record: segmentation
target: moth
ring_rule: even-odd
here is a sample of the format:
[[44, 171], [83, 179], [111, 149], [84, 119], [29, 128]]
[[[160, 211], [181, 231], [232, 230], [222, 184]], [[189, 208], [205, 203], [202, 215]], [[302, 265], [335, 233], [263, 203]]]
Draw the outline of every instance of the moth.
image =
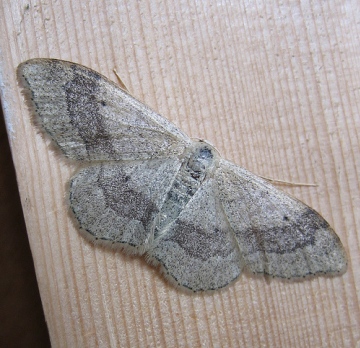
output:
[[335, 274], [345, 272], [347, 263], [345, 251], [338, 237], [326, 221], [314, 210], [298, 200], [276, 189], [266, 181], [221, 157], [216, 149], [205, 141], [191, 139], [174, 125], [97, 72], [75, 63], [53, 59], [31, 59], [19, 65], [18, 76], [36, 122], [46, 131], [66, 157], [83, 164], [70, 183], [69, 201], [71, 209], [83, 233], [93, 240], [118, 246], [134, 254], [144, 255], [149, 262], [159, 266], [164, 275], [176, 286], [196, 292], [223, 288], [238, 278], [243, 270], [284, 278], [299, 278], [320, 273]]

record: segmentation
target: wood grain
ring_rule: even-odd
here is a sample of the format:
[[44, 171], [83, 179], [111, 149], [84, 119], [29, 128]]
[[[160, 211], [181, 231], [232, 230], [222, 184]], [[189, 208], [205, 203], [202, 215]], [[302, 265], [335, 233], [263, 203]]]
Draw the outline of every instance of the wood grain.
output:
[[[359, 186], [360, 83], [359, 8], [357, 1], [331, 2], [286, 2], [140, 1], [136, 2], [110, 1], [73, 2], [65, 0], [55, 2], [21, 1], [1, 2], [0, 68], [2, 101], [30, 243], [43, 305], [53, 347], [212, 347], [360, 347], [360, 282], [359, 261], [360, 190]], [[258, 174], [285, 180], [318, 183], [318, 187], [283, 188], [320, 212], [337, 231], [349, 255], [349, 270], [341, 277], [329, 278], [321, 277], [301, 282], [288, 282], [244, 275], [228, 289], [212, 294], [193, 295], [183, 294], [166, 283], [156, 271], [142, 260], [91, 245], [80, 236], [68, 214], [66, 184], [74, 169], [50, 149], [49, 143], [30, 122], [29, 114], [16, 81], [15, 69], [20, 62], [33, 57], [49, 57], [70, 60], [90, 67], [115, 80], [112, 69], [116, 68], [132, 93], [194, 137], [205, 138], [215, 145], [225, 157]]]

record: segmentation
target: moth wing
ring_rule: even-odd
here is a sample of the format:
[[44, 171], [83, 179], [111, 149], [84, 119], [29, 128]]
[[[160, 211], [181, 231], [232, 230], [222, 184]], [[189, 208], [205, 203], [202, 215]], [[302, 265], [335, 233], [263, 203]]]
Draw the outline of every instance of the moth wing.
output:
[[298, 200], [276, 189], [267, 182], [244, 169], [222, 159], [215, 175], [219, 188], [220, 199], [230, 225], [234, 231], [247, 269], [254, 273], [264, 273], [274, 276], [287, 278], [298, 277], [319, 273], [335, 273], [345, 271], [347, 263], [345, 251], [338, 237], [329, 225], [317, 212]]
[[216, 182], [212, 179], [205, 181], [188, 203], [175, 221], [170, 224], [160, 233], [160, 237], [154, 241], [154, 248], [148, 252], [149, 259], [155, 263], [160, 263], [163, 272], [170, 281], [175, 284], [193, 291], [213, 290], [224, 287], [234, 280], [240, 275], [242, 268], [242, 262], [237, 242], [219, 201]]
[[105, 77], [90, 69], [75, 63], [53, 59], [33, 59], [20, 64], [18, 68], [18, 77], [24, 87], [25, 94], [37, 120], [58, 145], [67, 157], [78, 160], [98, 161], [113, 160], [133, 160], [165, 157], [182, 153], [184, 149], [190, 142], [189, 138], [168, 121], [131, 96]]
[[180, 166], [180, 162], [176, 157], [167, 159], [158, 159], [143, 161], [106, 162], [89, 166], [80, 170], [72, 179], [70, 185], [70, 206], [82, 230], [86, 231], [85, 235], [93, 239], [118, 245], [134, 253], [144, 253], [152, 243], [154, 232], [154, 220], [162, 204]]

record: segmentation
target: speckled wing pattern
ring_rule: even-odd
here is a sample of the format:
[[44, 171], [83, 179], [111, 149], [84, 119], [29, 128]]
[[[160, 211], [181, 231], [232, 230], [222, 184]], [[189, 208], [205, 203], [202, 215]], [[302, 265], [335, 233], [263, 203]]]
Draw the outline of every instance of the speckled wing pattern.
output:
[[208, 178], [200, 187], [181, 212], [176, 220], [166, 226], [165, 230], [155, 241], [154, 246], [148, 253], [162, 265], [164, 273], [186, 288], [196, 291], [213, 290], [223, 287], [239, 276], [243, 267], [243, 260], [235, 236], [226, 216], [219, 198], [217, 184], [213, 178]]
[[181, 162], [176, 158], [158, 159], [142, 161], [106, 162], [86, 167], [74, 176], [70, 184], [70, 199], [71, 207], [81, 226], [85, 230], [95, 239], [121, 244], [131, 252], [141, 254], [145, 252], [152, 243], [154, 234], [153, 224], [162, 206], [167, 193], [170, 189], [174, 178], [178, 171]]
[[180, 155], [190, 143], [190, 139], [168, 121], [122, 90], [111, 81], [92, 70], [77, 64], [53, 59], [33, 59], [19, 66], [19, 77], [24, 86], [36, 119], [57, 144], [67, 157], [76, 160], [94, 161], [147, 159], [157, 157], [167, 157], [172, 154]]
[[310, 207], [282, 192], [253, 174], [221, 158], [216, 150], [204, 140], [191, 140], [172, 124], [95, 71], [74, 63], [52, 59], [34, 59], [22, 63], [18, 69], [18, 76], [36, 121], [49, 135], [67, 157], [82, 163], [82, 167], [70, 181], [70, 206], [84, 234], [93, 240], [117, 246], [135, 254], [144, 254], [149, 262], [159, 265], [166, 277], [175, 285], [195, 292], [223, 288], [237, 278], [245, 268], [254, 273], [262, 273], [285, 278], [296, 278], [319, 273], [336, 274], [344, 272], [347, 264], [345, 251], [338, 237], [325, 220]]
[[284, 278], [302, 277], [319, 273], [331, 273], [343, 272], [346, 266], [346, 257], [340, 239], [325, 220], [314, 210], [298, 200], [278, 190], [264, 180], [242, 168], [235, 165], [221, 158], [219, 167], [215, 175], [223, 208], [237, 239], [241, 254], [248, 269], [254, 273], [263, 273]]

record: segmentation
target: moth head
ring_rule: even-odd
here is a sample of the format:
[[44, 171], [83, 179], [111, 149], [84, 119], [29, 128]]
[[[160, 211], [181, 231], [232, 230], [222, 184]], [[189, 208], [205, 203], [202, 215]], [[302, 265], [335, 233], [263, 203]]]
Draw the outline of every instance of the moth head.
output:
[[194, 178], [198, 178], [205, 177], [208, 172], [211, 171], [214, 166], [217, 156], [217, 151], [209, 144], [205, 142], [200, 140], [193, 143], [189, 150], [187, 158], [188, 158], [187, 166], [189, 171]]

